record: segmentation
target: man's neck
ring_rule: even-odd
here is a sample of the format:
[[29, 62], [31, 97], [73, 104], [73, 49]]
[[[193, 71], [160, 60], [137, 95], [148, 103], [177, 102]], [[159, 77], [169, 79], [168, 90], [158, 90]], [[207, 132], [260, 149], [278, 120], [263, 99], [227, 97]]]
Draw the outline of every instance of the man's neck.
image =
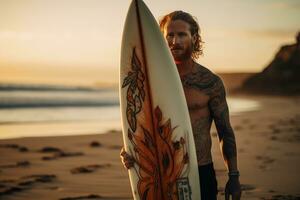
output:
[[179, 71], [180, 76], [184, 75], [188, 73], [192, 70], [194, 63], [194, 62], [190, 57], [190, 59], [182, 61], [175, 61], [177, 67], [178, 73]]

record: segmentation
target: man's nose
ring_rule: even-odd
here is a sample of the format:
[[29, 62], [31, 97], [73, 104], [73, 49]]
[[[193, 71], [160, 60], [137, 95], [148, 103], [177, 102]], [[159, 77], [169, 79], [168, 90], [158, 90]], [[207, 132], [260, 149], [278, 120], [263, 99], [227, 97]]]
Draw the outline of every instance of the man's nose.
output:
[[172, 44], [175, 45], [175, 44], [179, 44], [180, 40], [178, 36], [175, 35], [172, 40]]

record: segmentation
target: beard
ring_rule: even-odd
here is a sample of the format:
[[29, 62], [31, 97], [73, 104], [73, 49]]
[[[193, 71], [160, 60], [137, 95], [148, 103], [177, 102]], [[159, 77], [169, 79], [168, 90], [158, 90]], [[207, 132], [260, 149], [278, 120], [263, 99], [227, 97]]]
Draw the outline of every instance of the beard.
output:
[[[193, 49], [193, 44], [191, 43], [185, 50], [184, 47], [179, 46], [175, 46], [170, 48], [171, 49], [171, 52], [173, 57], [176, 62], [182, 62], [187, 60], [191, 58], [192, 57]], [[174, 53], [172, 50], [180, 50], [183, 52], [181, 53]]]

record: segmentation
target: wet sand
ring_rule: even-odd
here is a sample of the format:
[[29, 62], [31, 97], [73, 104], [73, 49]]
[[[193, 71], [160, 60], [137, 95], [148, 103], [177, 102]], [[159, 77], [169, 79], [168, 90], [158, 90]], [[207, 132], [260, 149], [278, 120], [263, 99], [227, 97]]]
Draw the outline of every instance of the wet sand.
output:
[[[46, 137], [38, 137], [0, 140], [0, 199], [15, 200], [26, 199], [64, 200], [87, 199], [132, 199], [131, 191], [127, 172], [123, 167], [120, 161], [119, 154], [122, 143], [122, 136], [120, 132], [113, 130], [105, 134], [74, 136]], [[300, 177], [299, 173], [300, 163], [300, 110], [299, 103], [300, 97], [260, 96], [242, 96], [245, 98], [259, 101], [262, 109], [231, 116], [231, 122], [236, 134], [242, 187], [243, 191], [242, 199], [281, 200], [291, 200], [300, 199]], [[227, 174], [219, 148], [216, 130], [212, 128], [213, 146], [212, 150], [219, 188], [219, 199], [224, 199], [224, 189], [227, 179]]]

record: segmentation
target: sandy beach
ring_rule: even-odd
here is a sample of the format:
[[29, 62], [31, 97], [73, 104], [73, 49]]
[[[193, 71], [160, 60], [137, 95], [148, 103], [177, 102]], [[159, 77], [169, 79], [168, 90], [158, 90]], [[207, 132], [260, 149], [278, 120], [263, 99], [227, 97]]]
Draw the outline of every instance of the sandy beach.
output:
[[[103, 134], [78, 136], [34, 137], [0, 140], [0, 199], [15, 200], [25, 199], [30, 200], [38, 199], [53, 200], [99, 199], [132, 199], [131, 191], [127, 172], [123, 167], [120, 161], [119, 154], [122, 143], [122, 136], [120, 130], [113, 130]], [[242, 199], [281, 200], [291, 200], [300, 199], [300, 183], [299, 179], [300, 157], [300, 116], [299, 97], [263, 96], [236, 96], [258, 101], [261, 105], [259, 110], [242, 113], [231, 117], [231, 122], [235, 131], [238, 147], [239, 167], [241, 175], [240, 179], [243, 191]], [[214, 127], [212, 131], [213, 143], [212, 151], [219, 187], [219, 199], [224, 199], [224, 189], [227, 179], [227, 172], [219, 149], [217, 135]]]

